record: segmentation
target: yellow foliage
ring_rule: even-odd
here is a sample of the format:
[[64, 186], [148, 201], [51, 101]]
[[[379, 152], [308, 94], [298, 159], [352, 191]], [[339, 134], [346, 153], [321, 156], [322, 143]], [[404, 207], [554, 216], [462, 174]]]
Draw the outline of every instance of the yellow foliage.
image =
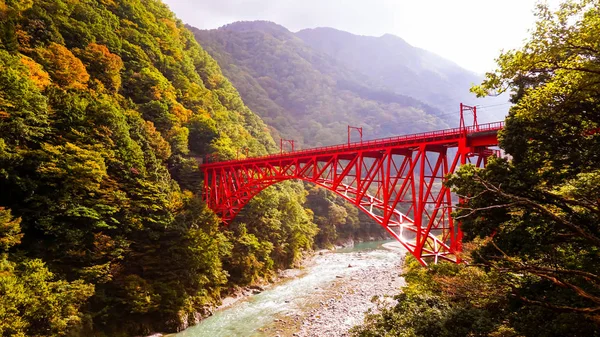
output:
[[151, 97], [155, 100], [160, 100], [164, 98], [165, 99], [174, 102], [176, 101], [176, 95], [173, 87], [169, 84], [168, 86], [157, 85], [151, 87]]
[[184, 124], [188, 122], [191, 117], [193, 113], [191, 110], [187, 109], [182, 105], [181, 104], [176, 102], [172, 107], [171, 109], [171, 113], [173, 113], [177, 117], [180, 122]]
[[166, 18], [163, 18], [159, 20], [171, 31], [171, 35], [175, 38], [178, 39], [180, 34], [180, 30], [179, 29], [174, 21]]
[[137, 24], [131, 21], [124, 18], [123, 17], [120, 21], [121, 26], [124, 27], [128, 27], [137, 28], [138, 26]]
[[51, 82], [49, 74], [43, 70], [43, 67], [32, 59], [23, 55], [20, 60], [22, 64], [24, 64], [28, 69], [29, 73], [29, 77], [40, 90], [44, 90]]
[[38, 167], [37, 172], [48, 177], [52, 177], [63, 184], [67, 184], [87, 190], [94, 190], [99, 188], [101, 183], [107, 176], [106, 165], [101, 154], [96, 151], [82, 148], [72, 143], [65, 143], [67, 144], [56, 146], [45, 144], [42, 147], [43, 151], [49, 156], [49, 160]]
[[32, 7], [33, 3], [33, 0], [23, 0], [13, 1], [13, 3], [11, 3], [10, 7], [7, 5], [5, 0], [0, 0], [0, 18], [5, 18], [8, 14], [8, 12], [12, 10], [13, 11], [21, 12], [26, 10]]
[[174, 193], [170, 193], [169, 198], [167, 205], [170, 211], [175, 212], [180, 212], [183, 210], [184, 206], [184, 198], [185, 196], [180, 192], [172, 192]]
[[108, 7], [116, 8], [119, 6], [112, 0], [99, 0], [101, 1], [99, 2]]
[[0, 0], [0, 18], [2, 18], [6, 17], [8, 10], [8, 8], [4, 0]]
[[34, 3], [34, 0], [19, 0], [15, 3], [11, 5], [18, 10], [20, 12], [22, 12], [32, 7]]

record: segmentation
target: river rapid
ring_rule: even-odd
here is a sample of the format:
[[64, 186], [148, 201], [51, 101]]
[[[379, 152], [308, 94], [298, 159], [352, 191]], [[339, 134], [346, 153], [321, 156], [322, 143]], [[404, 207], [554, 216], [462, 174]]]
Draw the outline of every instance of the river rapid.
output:
[[296, 336], [346, 336], [349, 329], [363, 321], [365, 311], [377, 307], [371, 300], [375, 296], [395, 295], [405, 282], [399, 275], [405, 252], [396, 242], [379, 241], [358, 244], [351, 248], [340, 249], [330, 252], [317, 254], [297, 277], [279, 283], [258, 294], [250, 296], [214, 313], [199, 324], [171, 337]]

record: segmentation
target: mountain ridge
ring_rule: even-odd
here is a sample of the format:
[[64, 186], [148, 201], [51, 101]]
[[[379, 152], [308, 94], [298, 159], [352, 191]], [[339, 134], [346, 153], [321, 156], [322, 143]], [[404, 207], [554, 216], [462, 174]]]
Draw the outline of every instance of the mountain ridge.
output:
[[344, 142], [347, 124], [362, 125], [372, 138], [448, 127], [446, 123], [435, 116], [443, 114], [440, 110], [415, 98], [385, 89], [366, 75], [345, 66], [329, 55], [314, 49], [295, 34], [282, 26], [268, 21], [231, 23], [214, 30], [200, 30], [188, 25], [204, 48], [218, 61], [227, 77], [232, 81], [249, 107], [283, 138], [291, 138], [311, 146], [327, 145]]
[[357, 35], [330, 28], [301, 29], [296, 35], [312, 47], [331, 56], [345, 65], [360, 72], [368, 75], [378, 83], [398, 93], [407, 95], [444, 109], [458, 106], [461, 101], [469, 105], [469, 100], [474, 100], [474, 96], [469, 93], [470, 85], [481, 82], [481, 77], [455, 63], [427, 50], [413, 46], [400, 37], [390, 34], [385, 34], [380, 37], [364, 36]]

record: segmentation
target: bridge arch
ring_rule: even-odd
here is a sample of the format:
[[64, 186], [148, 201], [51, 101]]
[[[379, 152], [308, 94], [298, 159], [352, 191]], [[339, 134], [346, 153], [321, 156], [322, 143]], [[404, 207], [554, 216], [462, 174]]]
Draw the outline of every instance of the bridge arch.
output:
[[460, 262], [462, 232], [451, 216], [452, 206], [458, 200], [443, 183], [447, 175], [454, 172], [458, 166], [470, 163], [479, 166], [484, 166], [488, 157], [497, 153], [488, 147], [497, 145], [496, 133], [503, 125], [499, 123], [478, 125], [476, 130], [467, 128], [446, 130], [361, 143], [335, 146], [248, 159], [204, 164], [200, 167], [204, 173], [204, 199], [209, 207], [219, 215], [224, 223], [229, 223], [253, 197], [266, 188], [281, 181], [295, 179], [312, 183], [332, 191], [357, 207], [378, 223], [424, 265], [441, 260]]
[[[313, 184], [333, 192], [348, 202], [358, 207], [358, 209], [366, 214], [384, 228], [392, 237], [398, 241], [408, 250], [413, 248], [408, 241], [403, 239], [405, 234], [405, 229], [410, 232], [414, 227], [414, 220], [401, 212], [397, 209], [391, 209], [387, 203], [368, 193], [363, 198], [369, 202], [358, 202], [357, 195], [357, 191], [351, 186], [344, 184], [340, 184], [340, 188], [336, 189], [332, 189], [333, 181], [314, 181], [304, 178], [291, 177], [283, 178], [255, 185], [247, 185], [242, 190], [238, 190], [228, 198], [228, 203], [223, 204], [220, 208], [222, 212], [228, 213], [227, 216], [222, 216], [222, 220], [229, 219], [233, 220], [237, 215], [249, 202], [253, 198], [265, 189], [280, 182], [288, 180], [299, 180]], [[386, 226], [384, 218], [381, 214], [391, 214], [391, 219], [388, 220]], [[438, 244], [442, 246], [442, 242], [438, 238], [434, 238]]]

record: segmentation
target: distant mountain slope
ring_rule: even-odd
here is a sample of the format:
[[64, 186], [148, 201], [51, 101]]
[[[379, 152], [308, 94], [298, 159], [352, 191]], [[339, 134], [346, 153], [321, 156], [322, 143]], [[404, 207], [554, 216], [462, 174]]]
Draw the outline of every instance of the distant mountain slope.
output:
[[448, 125], [435, 116], [443, 112], [411, 97], [383, 90], [367, 76], [344, 66], [332, 57], [316, 50], [283, 27], [269, 22], [236, 22], [215, 30], [200, 30], [190, 27], [197, 39], [220, 64], [226, 76], [233, 82], [247, 105], [267, 123], [284, 137], [295, 139], [300, 143], [313, 146], [345, 142], [347, 124], [363, 126], [366, 138], [370, 138], [443, 128]]
[[381, 85], [397, 93], [410, 96], [429, 104], [434, 105], [445, 111], [455, 111], [459, 103], [489, 105], [507, 102], [504, 98], [495, 98], [478, 99], [469, 92], [470, 87], [481, 82], [482, 78], [476, 74], [465, 69], [452, 62], [426, 50], [414, 47], [399, 37], [387, 34], [380, 37], [360, 36], [330, 28], [316, 28], [299, 31], [295, 35], [313, 48], [330, 56], [339, 61], [345, 66], [367, 75], [377, 85]]
[[469, 72], [455, 64], [430, 52], [412, 46], [402, 39], [396, 36], [388, 34], [380, 37], [360, 36], [330, 28], [316, 28], [299, 31], [296, 35], [312, 47], [333, 57], [349, 67], [354, 68], [376, 80], [395, 90], [436, 105], [445, 106], [462, 98], [472, 98], [468, 91], [468, 87], [473, 83], [479, 83], [481, 79], [476, 74]]

